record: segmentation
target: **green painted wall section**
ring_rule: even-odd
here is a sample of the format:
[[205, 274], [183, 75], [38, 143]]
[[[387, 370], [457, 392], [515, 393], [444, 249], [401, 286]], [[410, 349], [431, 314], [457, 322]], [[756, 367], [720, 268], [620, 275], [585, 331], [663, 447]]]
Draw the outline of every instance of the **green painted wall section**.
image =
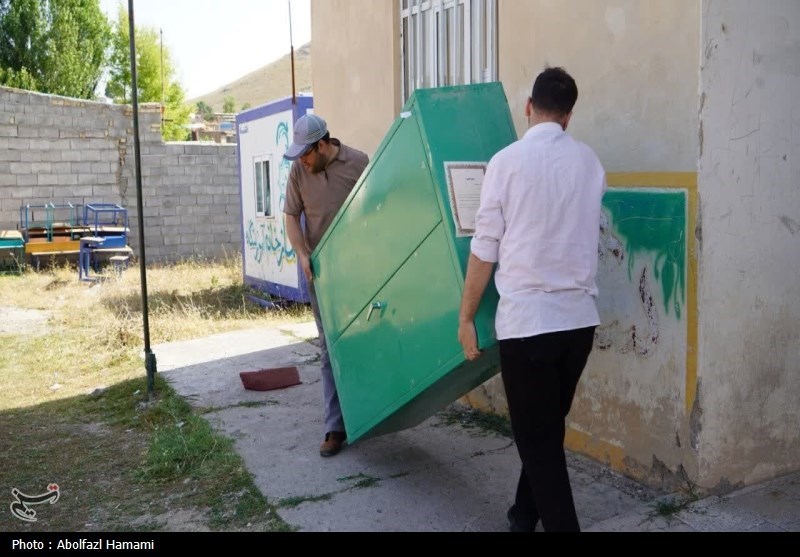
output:
[[687, 192], [683, 190], [649, 190], [609, 189], [603, 200], [603, 208], [609, 217], [613, 232], [623, 244], [628, 258], [628, 274], [630, 280], [635, 258], [650, 254], [654, 258], [653, 270], [656, 281], [661, 285], [666, 313], [673, 307], [676, 317], [680, 319], [686, 295], [686, 258]]

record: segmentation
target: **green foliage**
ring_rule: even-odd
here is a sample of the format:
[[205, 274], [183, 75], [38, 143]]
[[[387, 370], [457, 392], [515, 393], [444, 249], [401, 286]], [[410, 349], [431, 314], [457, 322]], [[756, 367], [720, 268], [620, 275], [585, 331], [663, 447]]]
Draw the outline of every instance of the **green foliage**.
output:
[[[185, 104], [185, 92], [176, 77], [176, 72], [169, 47], [162, 46], [158, 31], [154, 28], [135, 26], [135, 42], [137, 57], [137, 77], [138, 99], [140, 103], [155, 102], [164, 104], [164, 123], [162, 127], [162, 135], [166, 141], [188, 140], [189, 134], [187, 127], [192, 110], [192, 106]], [[109, 79], [106, 88], [106, 95], [121, 104], [130, 103], [132, 99], [132, 81], [130, 65], [129, 20], [127, 12], [120, 4], [117, 19], [114, 25], [110, 59]]]
[[223, 100], [223, 113], [235, 113], [235, 99], [231, 96], [225, 96]]
[[18, 72], [11, 69], [4, 69], [0, 66], [0, 84], [10, 87], [28, 90], [37, 90], [37, 83], [35, 78], [24, 68]]
[[214, 119], [214, 111], [212, 107], [203, 101], [199, 101], [196, 105], [197, 109], [197, 113], [200, 114], [205, 121], [209, 121]]
[[241, 110], [242, 111], [249, 110], [247, 109], [251, 108], [251, 103], [247, 102], [243, 104]]
[[0, 0], [0, 84], [77, 98], [92, 99], [104, 69], [108, 47], [111, 39], [109, 22], [100, 8], [99, 0]]

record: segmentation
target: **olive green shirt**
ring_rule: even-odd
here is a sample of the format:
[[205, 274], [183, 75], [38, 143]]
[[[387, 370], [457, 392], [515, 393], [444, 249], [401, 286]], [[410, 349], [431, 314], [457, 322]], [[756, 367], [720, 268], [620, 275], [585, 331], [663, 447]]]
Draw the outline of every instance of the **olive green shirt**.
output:
[[288, 215], [299, 216], [305, 214], [305, 235], [308, 246], [313, 252], [365, 169], [369, 161], [368, 156], [362, 152], [344, 145], [338, 139], [331, 139], [331, 144], [340, 147], [337, 155], [328, 165], [325, 170], [315, 174], [306, 169], [299, 159], [294, 162], [290, 170], [283, 212]]

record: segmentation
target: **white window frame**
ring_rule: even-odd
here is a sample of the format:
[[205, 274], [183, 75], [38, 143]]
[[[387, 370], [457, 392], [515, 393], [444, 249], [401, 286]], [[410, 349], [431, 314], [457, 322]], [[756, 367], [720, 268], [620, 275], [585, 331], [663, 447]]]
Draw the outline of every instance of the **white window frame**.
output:
[[[253, 181], [254, 203], [257, 217], [270, 218], [274, 218], [275, 213], [274, 208], [273, 190], [272, 185], [274, 182], [272, 174], [274, 166], [271, 155], [262, 155], [254, 157], [253, 162]], [[261, 169], [262, 181], [261, 186], [262, 206], [259, 207], [258, 195], [259, 191], [258, 176], [258, 169]]]
[[[401, 95], [404, 103], [417, 88], [488, 82], [498, 80], [497, 61], [497, 0], [399, 0], [400, 14]], [[450, 18], [450, 29], [456, 32], [447, 36], [447, 18]], [[447, 53], [452, 53], [453, 59], [448, 65]]]

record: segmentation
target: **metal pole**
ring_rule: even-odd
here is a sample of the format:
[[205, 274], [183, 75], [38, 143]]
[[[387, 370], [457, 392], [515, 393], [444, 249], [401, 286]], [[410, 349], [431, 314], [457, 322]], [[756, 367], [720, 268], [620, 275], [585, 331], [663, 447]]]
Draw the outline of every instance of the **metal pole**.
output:
[[130, 51], [132, 86], [134, 134], [136, 191], [137, 197], [138, 227], [140, 258], [140, 271], [142, 306], [145, 362], [147, 377], [147, 391], [149, 399], [154, 395], [154, 389], [155, 375], [157, 371], [156, 358], [150, 348], [149, 317], [146, 274], [146, 262], [144, 228], [141, 164], [141, 155], [139, 135], [139, 114], [136, 57], [134, 13], [133, 0], [128, 0]]
[[292, 24], [291, 5], [291, 0], [288, 0], [289, 18], [290, 46], [291, 68], [292, 90], [292, 103], [296, 105], [296, 94], [295, 71], [295, 62], [293, 44]]
[[161, 103], [161, 120], [162, 134], [164, 129], [165, 117], [165, 95], [164, 72], [164, 66], [163, 43], [163, 29], [160, 29], [160, 51], [161, 61], [160, 65], [161, 73], [161, 84], [162, 88]]

